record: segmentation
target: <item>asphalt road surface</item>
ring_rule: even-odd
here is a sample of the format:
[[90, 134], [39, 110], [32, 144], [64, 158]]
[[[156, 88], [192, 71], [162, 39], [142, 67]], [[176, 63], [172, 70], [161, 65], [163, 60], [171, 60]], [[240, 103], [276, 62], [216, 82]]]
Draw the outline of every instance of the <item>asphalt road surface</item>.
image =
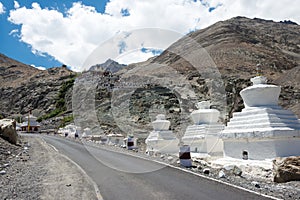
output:
[[55, 147], [61, 153], [67, 156], [79, 165], [93, 180], [98, 185], [101, 194], [104, 200], [170, 200], [216, 200], [220, 199], [224, 200], [267, 199], [267, 198], [242, 190], [188, 173], [171, 167], [167, 167], [161, 164], [128, 155], [110, 151], [103, 149], [67, 140], [66, 139], [52, 136], [42, 136], [45, 141]]

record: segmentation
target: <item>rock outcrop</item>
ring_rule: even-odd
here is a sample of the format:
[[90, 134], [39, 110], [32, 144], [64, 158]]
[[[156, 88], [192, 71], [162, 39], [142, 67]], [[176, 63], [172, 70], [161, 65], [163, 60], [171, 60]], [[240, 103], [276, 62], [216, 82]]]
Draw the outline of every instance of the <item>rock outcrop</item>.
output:
[[15, 120], [7, 119], [4, 119], [0, 120], [0, 136], [12, 143], [15, 144], [16, 144], [18, 139], [18, 135], [16, 131], [16, 122]]
[[280, 158], [276, 158], [273, 162], [274, 178], [274, 182], [281, 183], [292, 181], [300, 181], [300, 156], [292, 156], [294, 157]]
[[45, 70], [41, 70], [14, 60], [0, 53], [0, 94], [1, 98], [0, 103], [0, 117], [11, 118], [18, 118], [17, 114], [27, 114], [31, 110], [38, 117], [49, 113], [54, 110], [58, 101], [59, 101], [58, 96], [62, 86], [75, 76], [76, 73], [63, 66], [61, 67], [56, 67]]

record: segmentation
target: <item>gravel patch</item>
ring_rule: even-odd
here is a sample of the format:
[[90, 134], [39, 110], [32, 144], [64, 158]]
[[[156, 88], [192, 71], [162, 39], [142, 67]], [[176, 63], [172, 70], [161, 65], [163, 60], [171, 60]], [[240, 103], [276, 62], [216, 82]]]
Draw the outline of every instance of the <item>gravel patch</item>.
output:
[[[87, 177], [76, 165], [49, 146], [39, 137], [22, 136], [21, 139], [20, 146], [13, 146], [5, 141], [0, 139], [1, 151], [0, 163], [1, 163], [0, 171], [5, 170], [4, 174], [0, 175], [0, 189], [1, 199], [7, 200], [10, 199], [27, 199], [31, 200], [38, 199], [87, 199], [97, 199], [96, 193], [93, 185]], [[7, 151], [11, 151], [10, 155], [3, 154]]]
[[[43, 192], [43, 187], [41, 183], [47, 172], [47, 170], [43, 167], [44, 163], [41, 163], [39, 159], [35, 159], [37, 152], [33, 149], [37, 148], [37, 144], [33, 142], [28, 138], [21, 137], [20, 146], [15, 146], [10, 144], [3, 140], [1, 140], [1, 164], [1, 170], [5, 170], [6, 174], [0, 175], [0, 186], [1, 199], [7, 200], [10, 199], [39, 199], [39, 198]], [[9, 156], [2, 153], [11, 152]]]

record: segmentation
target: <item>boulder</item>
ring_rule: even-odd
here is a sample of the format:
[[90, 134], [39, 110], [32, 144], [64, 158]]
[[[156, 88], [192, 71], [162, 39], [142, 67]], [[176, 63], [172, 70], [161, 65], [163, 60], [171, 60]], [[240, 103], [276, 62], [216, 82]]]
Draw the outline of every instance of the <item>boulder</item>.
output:
[[241, 176], [243, 172], [242, 171], [238, 166], [234, 165], [225, 165], [223, 168], [223, 169], [225, 173], [226, 174], [238, 176]]
[[8, 141], [13, 144], [16, 144], [18, 136], [16, 130], [16, 122], [15, 120], [7, 119], [4, 119], [0, 120], [0, 136], [7, 140]]
[[300, 156], [291, 156], [293, 157], [281, 158], [276, 158], [273, 162], [274, 182], [281, 183], [282, 183], [290, 181], [300, 181]]

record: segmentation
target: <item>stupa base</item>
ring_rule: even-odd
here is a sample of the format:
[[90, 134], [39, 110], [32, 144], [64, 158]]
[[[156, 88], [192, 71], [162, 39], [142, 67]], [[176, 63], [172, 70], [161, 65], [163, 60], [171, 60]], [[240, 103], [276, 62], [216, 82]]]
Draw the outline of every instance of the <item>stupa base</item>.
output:
[[179, 141], [173, 132], [168, 130], [169, 131], [152, 131], [149, 135], [145, 142], [146, 142], [147, 147], [146, 151], [151, 152], [163, 153], [170, 154], [175, 154], [177, 155], [179, 151], [179, 145], [178, 147]]
[[[293, 130], [294, 134], [284, 134], [285, 131], [282, 132], [281, 137], [259, 138], [252, 137], [244, 138], [229, 138], [223, 139], [224, 145], [224, 156], [241, 159], [245, 158], [256, 160], [275, 159], [273, 158], [277, 157], [300, 156], [300, 130]], [[269, 135], [279, 135], [280, 131], [276, 131], [275, 130], [276, 134], [270, 132]], [[292, 137], [287, 135], [295, 135]], [[267, 135], [266, 133], [262, 135]]]
[[223, 142], [221, 138], [220, 139], [219, 134], [224, 128], [224, 126], [219, 124], [204, 124], [202, 125], [194, 125], [188, 126], [187, 130], [182, 140], [185, 145], [189, 145], [190, 147], [190, 151], [194, 153], [199, 153], [212, 155], [213, 156], [218, 155], [222, 155], [223, 153]]

